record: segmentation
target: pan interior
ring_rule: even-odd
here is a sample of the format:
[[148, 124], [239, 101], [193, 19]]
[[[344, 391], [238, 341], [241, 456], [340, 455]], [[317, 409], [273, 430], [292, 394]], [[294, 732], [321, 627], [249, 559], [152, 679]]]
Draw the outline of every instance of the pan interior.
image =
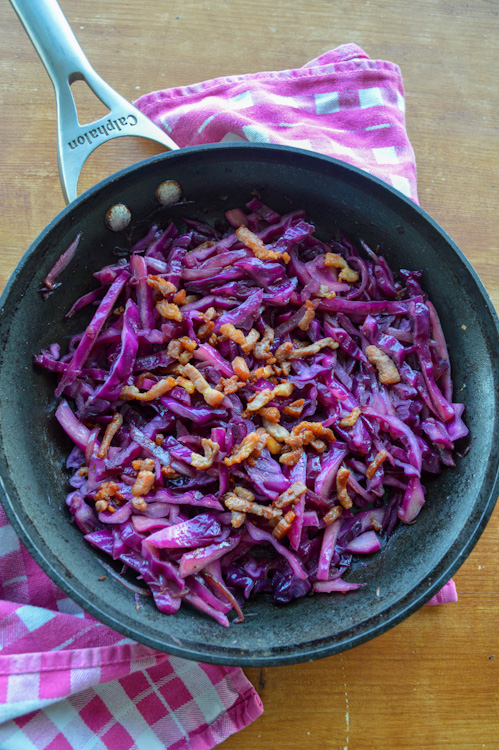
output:
[[[427, 600], [464, 560], [482, 530], [493, 508], [498, 458], [498, 341], [496, 320], [490, 304], [475, 274], [450, 239], [414, 204], [355, 169], [331, 159], [292, 149], [240, 144], [197, 147], [155, 157], [99, 184], [60, 214], [42, 234], [23, 259], [6, 290], [0, 315], [0, 398], [2, 500], [9, 515], [31, 552], [54, 580], [92, 614], [123, 633], [156, 648], [203, 661], [247, 665], [276, 664], [311, 659], [353, 646], [393, 625]], [[89, 317], [84, 312], [67, 322], [63, 317], [75, 299], [97, 286], [91, 273], [114, 259], [128, 246], [125, 234], [113, 234], [103, 226], [107, 208], [122, 201], [131, 209], [137, 234], [144, 233], [150, 220], [187, 216], [211, 222], [251, 199], [256, 189], [264, 202], [283, 213], [292, 208], [305, 208], [321, 239], [330, 239], [338, 227], [374, 247], [379, 245], [393, 268], [423, 268], [423, 284], [439, 312], [450, 351], [456, 400], [466, 403], [465, 419], [472, 436], [469, 453], [437, 478], [426, 477], [427, 502], [415, 526], [397, 529], [382, 552], [354, 565], [348, 580], [366, 581], [368, 585], [351, 595], [315, 595], [278, 608], [263, 596], [245, 604], [245, 622], [227, 630], [185, 606], [173, 617], [162, 615], [148, 599], [137, 613], [133, 595], [109, 576], [103, 581], [97, 553], [84, 542], [78, 529], [70, 524], [64, 501], [69, 488], [64, 463], [71, 446], [55, 421], [54, 379], [32, 366], [32, 354], [83, 329]], [[61, 278], [62, 284], [45, 302], [38, 292], [49, 269], [79, 230], [84, 235], [77, 255]], [[181, 183], [187, 203], [158, 214], [154, 196], [158, 183], [171, 178]]]

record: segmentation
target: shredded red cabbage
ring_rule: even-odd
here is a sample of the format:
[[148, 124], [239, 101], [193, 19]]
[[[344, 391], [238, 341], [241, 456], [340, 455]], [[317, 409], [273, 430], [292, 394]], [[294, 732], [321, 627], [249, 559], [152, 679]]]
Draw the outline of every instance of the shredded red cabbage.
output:
[[[463, 405], [453, 403], [449, 358], [437, 312], [420, 286], [420, 271], [391, 271], [384, 257], [342, 235], [324, 244], [302, 210], [280, 215], [255, 198], [245, 207], [227, 211], [225, 230], [186, 218], [182, 231], [172, 221], [164, 228], [153, 224], [124, 259], [94, 274], [101, 286], [74, 302], [69, 317], [92, 305], [97, 307], [85, 330], [71, 339], [66, 355], [57, 343], [35, 357], [35, 362], [58, 377], [56, 419], [75, 444], [66, 465], [74, 471], [66, 504], [87, 542], [136, 573], [163, 612], [173, 614], [186, 602], [228, 627], [230, 611], [241, 621], [244, 600], [263, 591], [272, 594], [275, 602], [284, 603], [313, 591], [347, 593], [364, 584], [344, 580], [356, 556], [380, 551], [398, 521], [412, 524], [426, 501], [421, 472], [440, 473], [442, 466], [453, 466], [454, 442], [468, 433], [462, 419]], [[60, 272], [71, 253], [67, 252], [48, 279]]]

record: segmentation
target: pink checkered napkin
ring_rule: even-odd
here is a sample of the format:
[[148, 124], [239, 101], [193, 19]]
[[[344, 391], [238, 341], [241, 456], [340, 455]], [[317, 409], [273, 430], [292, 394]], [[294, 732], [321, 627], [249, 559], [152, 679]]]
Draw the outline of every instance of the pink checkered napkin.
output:
[[170, 656], [131, 641], [96, 621], [57, 588], [32, 559], [18, 538], [0, 506], [0, 750], [161, 750], [208, 750], [249, 724], [261, 714], [263, 707], [257, 694], [240, 669], [201, 664]]
[[390, 62], [370, 59], [362, 49], [354, 44], [347, 44], [326, 53], [297, 69], [218, 78], [193, 85], [150, 93], [139, 98], [135, 104], [158, 125], [164, 129], [180, 147], [216, 142], [247, 141], [290, 145], [326, 154], [350, 163], [375, 175], [417, 202], [415, 157], [405, 127], [405, 104], [403, 84], [399, 66]]
[[[125, 638], [93, 619], [62, 593], [38, 567], [19, 540], [0, 507], [0, 750], [209, 750], [256, 719], [264, 709], [256, 693], [240, 669], [199, 664], [160, 653]], [[329, 52], [299, 69], [228, 77], [141, 97], [136, 104], [168, 132], [180, 146], [219, 141], [242, 140], [290, 144], [329, 154], [366, 169], [417, 201], [415, 157], [405, 130], [403, 86], [399, 68], [391, 62], [370, 60], [358, 46], [350, 44]], [[456, 601], [455, 587], [451, 581], [430, 603]]]

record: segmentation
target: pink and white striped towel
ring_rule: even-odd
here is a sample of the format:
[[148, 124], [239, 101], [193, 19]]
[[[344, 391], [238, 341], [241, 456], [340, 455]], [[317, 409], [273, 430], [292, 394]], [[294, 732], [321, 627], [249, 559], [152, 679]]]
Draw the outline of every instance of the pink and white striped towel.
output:
[[[178, 750], [208, 750], [259, 717], [263, 709], [259, 697], [240, 669], [200, 664], [172, 657], [128, 640], [90, 617], [50, 581], [25, 550], [0, 507], [0, 749], [5, 750]], [[325, 54], [299, 69], [228, 77], [142, 96], [136, 104], [171, 135], [180, 146], [222, 141], [241, 140], [288, 144], [326, 153], [365, 169], [417, 201], [415, 158], [405, 128], [403, 83], [398, 66], [390, 62], [370, 60], [360, 48], [351, 43]], [[457, 601], [455, 587], [452, 581], [430, 603]]]

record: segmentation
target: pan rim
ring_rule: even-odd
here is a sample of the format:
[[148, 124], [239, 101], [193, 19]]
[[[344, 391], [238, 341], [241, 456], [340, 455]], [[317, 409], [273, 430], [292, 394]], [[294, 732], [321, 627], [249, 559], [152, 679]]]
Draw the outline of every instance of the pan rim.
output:
[[[291, 653], [296, 646], [284, 652], [280, 648], [256, 656], [217, 654], [221, 647], [210, 647], [213, 653], [205, 653], [198, 650], [168, 644], [167, 652], [177, 656], [211, 663], [244, 666], [266, 666], [297, 663], [324, 657], [356, 646], [384, 632], [405, 619], [422, 605], [447, 582], [468, 556], [482, 534], [495, 506], [499, 484], [499, 467], [496, 472], [490, 493], [479, 518], [475, 519], [473, 529], [463, 546], [454, 552], [455, 542], [434, 569], [413, 589], [395, 603], [375, 616], [383, 621], [366, 628], [362, 633], [353, 636], [346, 634], [345, 639], [332, 644], [307, 648], [307, 644], [299, 648], [300, 654]], [[389, 192], [416, 212], [442, 236], [461, 262], [477, 287], [496, 336], [499, 342], [499, 321], [489, 296], [476, 272], [461, 250], [437, 222], [419, 206], [383, 181], [353, 166], [334, 158], [291, 147], [265, 144], [243, 143], [226, 143], [202, 145], [154, 156], [117, 172], [98, 183], [65, 208], [44, 228], [19, 261], [0, 298], [0, 318], [4, 315], [9, 297], [24, 266], [36, 251], [39, 245], [58, 223], [97, 192], [104, 189], [124, 176], [143, 169], [159, 161], [179, 158], [194, 152], [258, 149], [265, 151], [281, 151], [301, 154], [316, 161], [323, 161], [373, 182], [385, 191]], [[83, 597], [53, 566], [22, 526], [5, 487], [2, 476], [0, 476], [0, 497], [10, 521], [33, 557], [58, 586], [100, 621], [130, 637], [140, 636], [140, 642], [153, 648], [158, 648], [158, 643], [138, 633], [130, 633], [130, 628], [123, 629], [113, 617], [104, 613]], [[396, 609], [387, 619], [385, 613]], [[39, 537], [43, 544], [48, 548], [43, 539]], [[428, 578], [435, 579], [429, 584]], [[372, 617], [365, 622], [371, 623]]]

